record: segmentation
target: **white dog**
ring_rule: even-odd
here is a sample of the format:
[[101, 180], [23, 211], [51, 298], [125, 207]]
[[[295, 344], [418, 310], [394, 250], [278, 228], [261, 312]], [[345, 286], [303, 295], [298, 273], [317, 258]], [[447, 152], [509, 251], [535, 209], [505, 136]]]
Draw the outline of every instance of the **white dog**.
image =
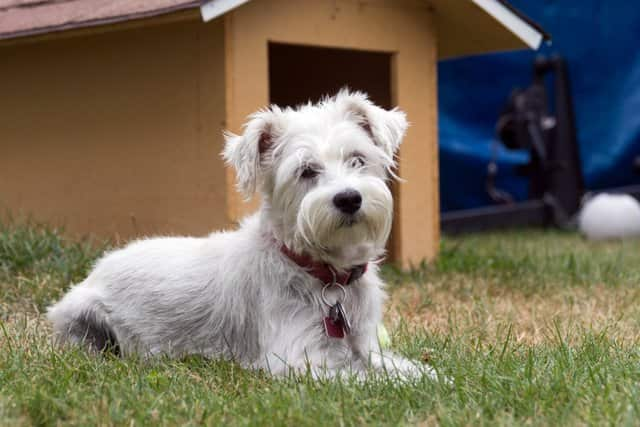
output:
[[109, 346], [125, 355], [130, 354], [180, 356], [190, 354], [232, 359], [247, 367], [262, 368], [276, 374], [311, 371], [316, 377], [347, 373], [362, 375], [370, 370], [410, 377], [433, 373], [429, 367], [381, 351], [376, 334], [385, 297], [376, 262], [383, 254], [392, 223], [392, 197], [386, 181], [393, 175], [394, 155], [408, 126], [403, 113], [397, 110], [387, 111], [373, 105], [364, 94], [344, 91], [317, 104], [284, 109], [274, 106], [251, 116], [242, 136], [227, 134], [223, 157], [236, 169], [239, 188], [247, 197], [259, 190], [263, 201], [258, 213], [245, 219], [237, 231], [216, 233], [204, 238], [160, 238], [140, 240], [102, 257], [86, 280], [72, 288], [61, 301], [49, 308], [48, 315], [60, 340], [83, 344], [97, 351]]

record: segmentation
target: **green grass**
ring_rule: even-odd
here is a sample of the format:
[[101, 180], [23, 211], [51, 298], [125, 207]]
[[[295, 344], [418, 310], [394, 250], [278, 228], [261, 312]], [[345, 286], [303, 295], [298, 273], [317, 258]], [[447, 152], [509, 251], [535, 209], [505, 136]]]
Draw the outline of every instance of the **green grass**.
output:
[[610, 286], [631, 286], [640, 284], [640, 244], [636, 241], [601, 242], [589, 243], [575, 233], [553, 231], [547, 232], [527, 230], [485, 234], [480, 234], [454, 238], [444, 238], [438, 259], [430, 265], [423, 263], [407, 273], [388, 268], [388, 281], [401, 284], [408, 280], [422, 282], [439, 277], [448, 277], [453, 274], [462, 274], [472, 278], [480, 277], [495, 280], [509, 288], [515, 288], [527, 292], [540, 292], [550, 287], [554, 289], [558, 286], [591, 286], [595, 284], [606, 284]]
[[424, 380], [402, 385], [381, 377], [367, 382], [313, 381], [305, 376], [275, 379], [259, 372], [245, 371], [232, 363], [199, 359], [142, 361], [104, 356], [94, 357], [79, 350], [60, 350], [50, 346], [49, 329], [40, 312], [73, 282], [82, 278], [105, 246], [67, 240], [56, 230], [32, 224], [0, 224], [0, 425], [361, 425], [436, 424], [445, 425], [637, 425], [640, 421], [640, 346], [640, 246], [638, 242], [589, 243], [570, 233], [527, 231], [444, 239], [440, 259], [405, 272], [387, 266], [383, 273], [389, 282], [391, 296], [387, 318], [395, 350], [415, 359], [426, 357], [435, 368], [453, 380], [453, 385]]
[[71, 241], [63, 238], [59, 230], [27, 221], [23, 222], [0, 223], [0, 287], [1, 292], [0, 308], [7, 310], [6, 306], [21, 303], [34, 304], [40, 310], [59, 295], [69, 284], [82, 279], [87, 273], [96, 257], [106, 248], [105, 244], [96, 245], [89, 241]]

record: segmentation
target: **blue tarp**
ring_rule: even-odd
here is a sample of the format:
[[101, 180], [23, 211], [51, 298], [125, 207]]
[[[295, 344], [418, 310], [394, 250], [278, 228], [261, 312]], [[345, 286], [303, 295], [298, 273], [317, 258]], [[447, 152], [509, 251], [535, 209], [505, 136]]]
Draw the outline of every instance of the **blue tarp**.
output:
[[[511, 4], [543, 26], [553, 37], [553, 44], [538, 51], [504, 53], [444, 61], [439, 64], [439, 138], [441, 211], [445, 211], [482, 206], [492, 204], [485, 191], [486, 166], [490, 158], [496, 120], [514, 87], [527, 87], [531, 82], [532, 64], [536, 55], [558, 53], [568, 61], [574, 103], [581, 160], [586, 187], [592, 190], [640, 183], [640, 176], [632, 168], [633, 158], [640, 155], [640, 5], [637, 1], [619, 0], [511, 0]], [[516, 175], [513, 165], [527, 162], [528, 152], [508, 151], [501, 147], [498, 151], [499, 172], [497, 186], [510, 192], [519, 200], [527, 199], [527, 180]]]

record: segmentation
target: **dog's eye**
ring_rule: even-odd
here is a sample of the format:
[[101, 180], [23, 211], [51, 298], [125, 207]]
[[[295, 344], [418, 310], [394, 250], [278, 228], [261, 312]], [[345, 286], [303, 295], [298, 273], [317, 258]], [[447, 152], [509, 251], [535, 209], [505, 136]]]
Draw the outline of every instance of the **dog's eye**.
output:
[[310, 166], [305, 166], [300, 173], [300, 177], [304, 179], [311, 179], [316, 177], [319, 173], [319, 171]]
[[357, 168], [365, 166], [366, 163], [363, 157], [359, 155], [355, 155], [348, 160], [348, 165], [353, 168]]

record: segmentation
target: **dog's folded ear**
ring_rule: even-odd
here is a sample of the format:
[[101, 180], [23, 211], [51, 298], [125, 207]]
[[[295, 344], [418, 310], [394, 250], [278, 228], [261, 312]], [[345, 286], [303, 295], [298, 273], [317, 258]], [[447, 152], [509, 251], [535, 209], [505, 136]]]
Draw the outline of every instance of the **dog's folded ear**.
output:
[[257, 188], [263, 166], [263, 161], [267, 152], [272, 146], [277, 133], [277, 112], [272, 108], [254, 113], [245, 125], [243, 135], [237, 135], [225, 131], [225, 147], [222, 154], [226, 162], [234, 167], [236, 171], [238, 190], [248, 199], [253, 195]]
[[337, 96], [337, 101], [343, 104], [346, 113], [355, 119], [370, 136], [374, 143], [384, 150], [386, 154], [392, 158], [397, 151], [409, 125], [406, 119], [405, 113], [398, 109], [386, 110], [375, 105], [368, 99], [366, 95], [360, 92], [349, 92], [343, 89]]

